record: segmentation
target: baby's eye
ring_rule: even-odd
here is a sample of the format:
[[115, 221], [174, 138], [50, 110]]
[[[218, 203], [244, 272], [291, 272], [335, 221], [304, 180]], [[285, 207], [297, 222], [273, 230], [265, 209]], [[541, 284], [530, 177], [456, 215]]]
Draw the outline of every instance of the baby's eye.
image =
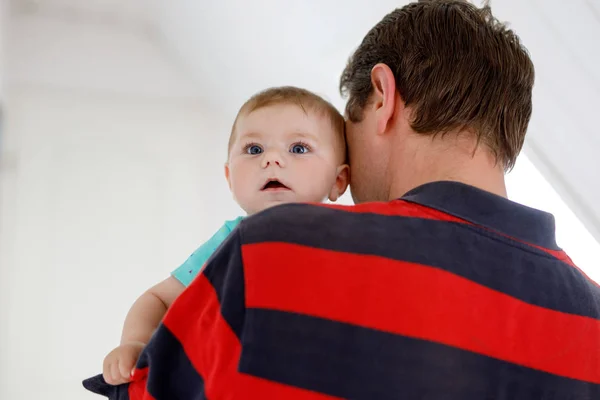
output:
[[290, 147], [290, 152], [294, 154], [304, 154], [310, 151], [309, 147], [307, 145], [299, 143], [292, 145], [291, 149]]
[[247, 154], [254, 155], [261, 154], [263, 151], [262, 147], [261, 147], [258, 145], [254, 144], [250, 144], [245, 147], [245, 151]]

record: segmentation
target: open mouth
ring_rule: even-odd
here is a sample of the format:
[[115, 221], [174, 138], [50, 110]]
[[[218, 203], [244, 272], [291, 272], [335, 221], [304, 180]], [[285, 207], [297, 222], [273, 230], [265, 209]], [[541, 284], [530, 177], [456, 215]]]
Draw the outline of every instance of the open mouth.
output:
[[278, 180], [270, 180], [265, 183], [261, 190], [265, 191], [268, 190], [289, 190], [289, 188]]

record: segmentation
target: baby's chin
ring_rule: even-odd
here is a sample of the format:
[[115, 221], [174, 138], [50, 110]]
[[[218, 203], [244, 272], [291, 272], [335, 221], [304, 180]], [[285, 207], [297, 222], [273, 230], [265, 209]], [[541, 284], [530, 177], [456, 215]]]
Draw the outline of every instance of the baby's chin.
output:
[[244, 211], [249, 215], [255, 214], [273, 207], [280, 205], [296, 203], [319, 203], [323, 202], [319, 200], [317, 201], [313, 201], [305, 199], [301, 199], [297, 197], [292, 198], [278, 199], [273, 199], [263, 202], [257, 207], [245, 209], [244, 207]]
[[299, 201], [289, 200], [273, 200], [262, 203], [260, 206], [248, 209], [245, 209], [246, 213], [249, 215], [255, 214], [271, 208], [280, 205], [288, 204], [292, 203], [296, 203]]

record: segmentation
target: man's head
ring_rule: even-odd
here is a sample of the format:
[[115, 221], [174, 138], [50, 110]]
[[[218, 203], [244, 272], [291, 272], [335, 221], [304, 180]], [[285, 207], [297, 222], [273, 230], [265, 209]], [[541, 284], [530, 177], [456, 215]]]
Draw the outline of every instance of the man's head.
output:
[[344, 133], [344, 120], [341, 114], [329, 103], [315, 94], [303, 89], [292, 87], [279, 87], [266, 90], [255, 95], [242, 106], [233, 125], [228, 147], [228, 160], [225, 166], [225, 174], [235, 199], [247, 213], [252, 214], [274, 205], [292, 202], [321, 202], [328, 198], [333, 201], [343, 194], [348, 185], [348, 171]]
[[455, 136], [452, 140], [472, 143], [471, 152], [486, 151], [499, 167], [505, 170], [511, 169], [522, 147], [532, 110], [533, 64], [516, 35], [493, 17], [489, 7], [478, 8], [464, 1], [452, 0], [430, 0], [410, 4], [387, 15], [368, 33], [349, 61], [341, 77], [340, 88], [343, 95], [347, 95], [347, 136], [352, 177], [352, 191], [355, 201], [387, 200], [389, 181], [394, 173], [407, 175], [416, 173], [406, 159], [402, 171], [391, 171], [393, 158], [410, 156], [397, 152], [407, 151], [413, 145], [413, 153], [420, 147]]

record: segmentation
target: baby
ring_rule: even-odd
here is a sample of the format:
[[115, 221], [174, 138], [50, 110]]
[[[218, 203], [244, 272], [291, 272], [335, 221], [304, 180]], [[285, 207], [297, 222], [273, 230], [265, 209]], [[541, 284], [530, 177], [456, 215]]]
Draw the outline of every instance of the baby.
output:
[[[253, 96], [241, 107], [234, 122], [228, 146], [228, 157], [225, 167], [225, 175], [235, 200], [249, 216], [275, 205], [293, 202], [322, 202], [326, 200], [335, 201], [344, 193], [348, 185], [349, 171], [346, 161], [346, 154], [343, 117], [332, 105], [320, 97], [306, 90], [293, 87], [281, 87], [268, 89]], [[174, 300], [192, 281], [215, 250], [243, 217], [226, 222], [206, 243], [201, 246], [168, 278], [149, 289], [136, 300], [126, 317], [120, 345], [106, 356], [103, 367], [103, 376], [107, 383], [116, 385], [128, 382], [139, 355]]]

